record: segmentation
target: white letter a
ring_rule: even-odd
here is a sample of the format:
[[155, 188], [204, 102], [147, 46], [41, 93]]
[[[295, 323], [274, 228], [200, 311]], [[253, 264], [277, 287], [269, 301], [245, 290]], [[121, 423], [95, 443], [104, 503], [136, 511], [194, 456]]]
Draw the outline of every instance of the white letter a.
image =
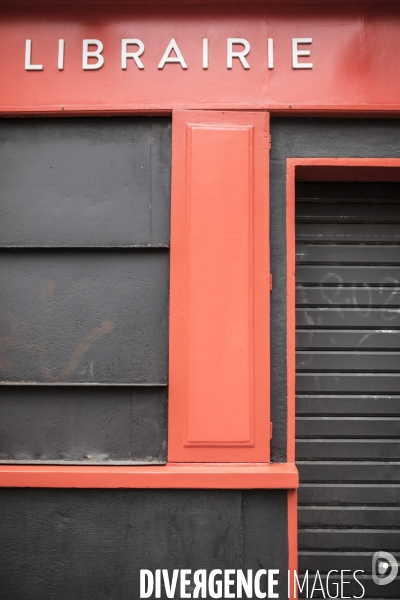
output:
[[[158, 66], [158, 69], [163, 69], [166, 63], [180, 63], [183, 69], [187, 69], [187, 65], [179, 48], [174, 38], [172, 38], [168, 45], [167, 49], [166, 49], [162, 58]], [[172, 50], [175, 52], [176, 56], [169, 56]]]

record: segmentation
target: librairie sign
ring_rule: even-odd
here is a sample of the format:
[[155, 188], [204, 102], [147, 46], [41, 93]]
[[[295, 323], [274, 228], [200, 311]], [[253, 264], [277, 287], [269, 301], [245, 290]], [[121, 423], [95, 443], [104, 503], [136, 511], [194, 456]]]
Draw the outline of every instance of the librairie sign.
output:
[[103, 7], [51, 9], [3, 9], [0, 15], [0, 111], [21, 113], [102, 111], [115, 112], [150, 110], [168, 111], [174, 108], [219, 108], [268, 109], [289, 112], [294, 110], [352, 112], [400, 112], [399, 40], [400, 36], [400, 9], [394, 5], [382, 4], [323, 6], [318, 5], [276, 6], [266, 9], [258, 6], [224, 9], [126, 7], [108, 11]]
[[[103, 67], [105, 59], [103, 54], [104, 46], [101, 40], [95, 39], [84, 39], [82, 43], [82, 70], [97, 70]], [[233, 68], [234, 59], [237, 59], [244, 69], [251, 69], [247, 58], [251, 49], [250, 42], [244, 38], [227, 38], [226, 66], [228, 70]], [[145, 66], [142, 61], [142, 57], [145, 51], [145, 45], [141, 39], [135, 38], [122, 38], [121, 43], [121, 69], [127, 69], [128, 59], [132, 59], [138, 69], [144, 69]], [[157, 66], [158, 69], [162, 69], [168, 64], [179, 64], [182, 69], [188, 69], [187, 63], [176, 41], [173, 37], [169, 42]], [[299, 45], [312, 44], [312, 38], [292, 38], [292, 69], [312, 69], [314, 65], [310, 62], [303, 62], [298, 59], [303, 56], [310, 56], [310, 50], [300, 49]], [[43, 64], [33, 64], [32, 59], [32, 40], [27, 39], [25, 45], [25, 71], [42, 71], [44, 68]], [[209, 38], [202, 38], [202, 69], [206, 71], [209, 67]], [[61, 38], [58, 42], [57, 67], [60, 71], [64, 69], [65, 57], [65, 40]], [[274, 38], [268, 38], [268, 69], [274, 69]]]

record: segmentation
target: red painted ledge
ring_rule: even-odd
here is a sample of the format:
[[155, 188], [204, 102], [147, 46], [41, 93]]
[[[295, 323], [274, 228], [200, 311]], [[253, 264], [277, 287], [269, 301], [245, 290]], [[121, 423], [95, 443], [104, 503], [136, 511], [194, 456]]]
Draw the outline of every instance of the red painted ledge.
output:
[[0, 465], [0, 487], [40, 487], [63, 488], [173, 488], [252, 489], [296, 489], [299, 484], [298, 471], [293, 463], [273, 463], [275, 464], [255, 465], [236, 464], [232, 465], [220, 464], [169, 464], [162, 466], [76, 466]]

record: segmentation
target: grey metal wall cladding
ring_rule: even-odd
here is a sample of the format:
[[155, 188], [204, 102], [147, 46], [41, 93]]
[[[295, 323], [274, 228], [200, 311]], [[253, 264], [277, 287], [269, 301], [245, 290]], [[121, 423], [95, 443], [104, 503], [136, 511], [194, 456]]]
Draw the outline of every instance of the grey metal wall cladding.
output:
[[0, 251], [0, 326], [5, 335], [0, 342], [0, 347], [3, 351], [3, 361], [0, 366], [3, 382], [132, 384], [139, 383], [158, 384], [167, 383], [169, 258], [167, 250], [71, 250], [47, 250]]
[[[296, 374], [297, 399], [296, 452], [302, 482], [299, 495], [299, 527], [300, 569], [326, 572], [332, 569], [363, 569], [367, 575], [362, 580], [368, 598], [397, 598], [400, 594], [400, 580], [379, 588], [371, 580], [372, 554], [379, 550], [392, 551], [400, 560], [400, 212], [400, 184], [338, 183], [329, 184], [298, 182], [296, 190], [296, 333], [297, 337]], [[361, 588], [355, 584], [353, 593], [359, 596]], [[347, 596], [352, 594], [351, 586], [347, 586]]]
[[249, 569], [280, 568], [279, 598], [286, 598], [287, 544], [287, 493], [283, 490], [100, 490], [1, 489], [0, 506], [2, 531], [0, 549], [0, 598], [4, 600], [69, 600], [76, 598], [87, 600], [130, 600], [139, 598], [139, 569], [213, 569]]
[[0, 125], [0, 385], [4, 386], [0, 399], [0, 461], [13, 462], [163, 463], [166, 459], [166, 413], [168, 354], [169, 255], [171, 142], [171, 120], [167, 118], [50, 119], [3, 120]]
[[0, 246], [95, 246], [168, 245], [169, 241], [171, 138], [171, 120], [167, 118], [69, 118], [65, 119], [3, 119], [0, 128], [0, 171], [1, 195]]
[[87, 388], [75, 387], [31, 386], [2, 388], [0, 404], [0, 462], [23, 461], [47, 463], [67, 462], [99, 464], [166, 462], [166, 415], [167, 387], [95, 387]]

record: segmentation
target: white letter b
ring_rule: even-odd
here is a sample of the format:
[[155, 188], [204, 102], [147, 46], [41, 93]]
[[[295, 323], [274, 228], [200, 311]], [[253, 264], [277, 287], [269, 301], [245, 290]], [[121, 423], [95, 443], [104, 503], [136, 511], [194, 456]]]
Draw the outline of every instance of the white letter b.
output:
[[[100, 40], [92, 39], [84, 39], [83, 43], [82, 66], [83, 70], [98, 70], [103, 66], [104, 62], [104, 57], [102, 56], [103, 46], [102, 42]], [[96, 58], [98, 62], [89, 63], [89, 58]], [[89, 46], [96, 46], [96, 50], [89, 50]]]

